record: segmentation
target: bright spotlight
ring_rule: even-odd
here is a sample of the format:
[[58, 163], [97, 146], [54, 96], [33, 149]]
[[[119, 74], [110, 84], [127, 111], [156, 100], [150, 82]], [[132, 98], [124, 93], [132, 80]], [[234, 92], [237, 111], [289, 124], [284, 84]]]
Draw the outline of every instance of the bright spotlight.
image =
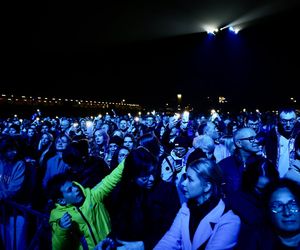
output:
[[217, 35], [215, 34], [219, 31], [218, 28], [211, 26], [206, 26], [207, 27], [204, 27], [205, 30], [208, 34]]
[[236, 34], [239, 32], [239, 28], [230, 26], [229, 28], [229, 32], [230, 31]]
[[241, 29], [241, 27], [226, 25], [228, 26], [225, 26], [221, 28], [220, 27], [220, 31], [225, 30], [223, 29], [227, 29], [231, 32], [235, 34], [237, 34]]

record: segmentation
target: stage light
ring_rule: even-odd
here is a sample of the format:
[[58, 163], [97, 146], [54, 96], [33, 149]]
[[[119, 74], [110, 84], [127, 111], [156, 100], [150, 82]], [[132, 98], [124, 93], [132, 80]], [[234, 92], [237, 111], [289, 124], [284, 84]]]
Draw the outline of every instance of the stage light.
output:
[[217, 28], [213, 26], [208, 26], [204, 27], [204, 29], [208, 34], [217, 35], [215, 34], [219, 31], [218, 28]]
[[220, 27], [220, 31], [225, 30], [223, 29], [227, 29], [231, 32], [235, 34], [239, 34], [238, 33], [241, 29], [241, 28], [237, 26], [232, 26], [229, 25], [225, 26], [221, 28]]
[[237, 34], [239, 32], [239, 28], [230, 26], [229, 29], [229, 31], [234, 32], [232, 33]]

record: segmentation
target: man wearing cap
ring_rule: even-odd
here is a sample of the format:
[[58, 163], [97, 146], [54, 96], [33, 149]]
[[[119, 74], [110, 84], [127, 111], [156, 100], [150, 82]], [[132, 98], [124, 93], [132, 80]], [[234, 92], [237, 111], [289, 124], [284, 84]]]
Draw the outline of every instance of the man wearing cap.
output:
[[182, 175], [185, 171], [186, 162], [186, 158], [185, 157], [189, 147], [189, 142], [188, 138], [180, 136], [177, 136], [174, 141], [174, 147], [171, 151], [170, 155], [165, 158], [162, 162], [161, 169], [161, 177], [163, 181], [169, 182], [173, 182], [177, 187], [180, 197], [179, 183]]

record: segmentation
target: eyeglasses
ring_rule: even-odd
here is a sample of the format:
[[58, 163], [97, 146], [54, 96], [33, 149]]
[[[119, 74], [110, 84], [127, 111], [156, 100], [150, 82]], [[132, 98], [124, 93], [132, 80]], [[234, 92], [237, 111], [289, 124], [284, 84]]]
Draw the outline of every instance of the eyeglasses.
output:
[[270, 206], [272, 212], [276, 214], [281, 212], [285, 210], [283, 209], [288, 209], [288, 211], [292, 213], [296, 213], [299, 212], [299, 207], [296, 201], [297, 200], [291, 200], [286, 203], [285, 204], [279, 201], [273, 201]]
[[297, 121], [296, 120], [295, 118], [290, 118], [292, 119], [280, 119], [280, 122], [285, 125], [289, 123], [292, 124], [293, 124]]
[[237, 140], [247, 140], [251, 143], [253, 143], [257, 140], [256, 136], [250, 136], [252, 137], [241, 138]]

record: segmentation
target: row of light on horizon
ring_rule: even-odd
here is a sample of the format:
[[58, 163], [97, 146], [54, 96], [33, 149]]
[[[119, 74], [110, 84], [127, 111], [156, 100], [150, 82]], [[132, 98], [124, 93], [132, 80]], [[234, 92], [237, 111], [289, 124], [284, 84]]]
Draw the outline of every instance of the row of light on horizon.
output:
[[30, 102], [35, 101], [45, 103], [53, 103], [57, 104], [63, 102], [71, 102], [76, 103], [80, 105], [82, 104], [93, 105], [112, 105], [131, 106], [138, 106], [140, 105], [136, 104], [125, 103], [125, 99], [124, 99], [120, 102], [111, 102], [103, 101], [89, 100], [85, 100], [79, 99], [81, 100], [75, 99], [60, 98], [50, 97], [39, 97], [41, 96], [35, 97], [29, 96], [27, 97], [23, 95], [20, 97], [16, 97], [15, 95], [11, 95], [1, 94], [0, 99], [4, 99], [8, 101], [25, 102]]
[[231, 33], [235, 34], [239, 34], [238, 33], [240, 30], [240, 28], [231, 26], [225, 26], [219, 29], [215, 27], [211, 26], [207, 26], [209, 27], [205, 27], [205, 31], [209, 34], [215, 35], [220, 31], [225, 30], [223, 29], [228, 29]]

